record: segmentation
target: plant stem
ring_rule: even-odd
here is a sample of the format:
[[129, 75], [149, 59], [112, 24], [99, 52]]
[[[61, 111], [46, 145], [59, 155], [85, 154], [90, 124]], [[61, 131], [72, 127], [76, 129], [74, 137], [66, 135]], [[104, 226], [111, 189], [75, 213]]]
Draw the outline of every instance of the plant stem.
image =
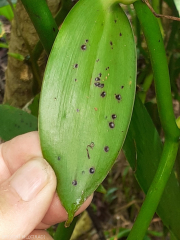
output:
[[54, 238], [54, 240], [68, 240], [70, 239], [75, 227], [76, 223], [78, 219], [78, 216], [74, 218], [70, 226], [67, 228], [63, 225], [65, 225], [65, 222], [59, 223], [59, 224], [56, 231]]
[[158, 18], [162, 17], [170, 20], [180, 21], [180, 18], [178, 17], [177, 17], [166, 15], [156, 13], [151, 5], [150, 6], [149, 0], [143, 0], [141, 1], [145, 2], [148, 7], [154, 15], [154, 16]]
[[55, 39], [58, 32], [58, 28], [56, 23], [47, 5], [46, 0], [30, 0], [32, 1], [26, 0], [21, 0], [25, 8], [28, 13], [31, 20], [39, 36], [41, 42], [48, 55], [49, 55], [50, 52]]
[[147, 74], [143, 83], [141, 86], [141, 91], [137, 92], [138, 97], [141, 99], [142, 103], [145, 103], [147, 92], [149, 89], [153, 81], [153, 73], [151, 72], [148, 74]]
[[[160, 14], [160, 0], [152, 0], [152, 6], [154, 10], [157, 14]], [[164, 39], [165, 33], [164, 35], [164, 31], [161, 20], [160, 18], [157, 19], [158, 21], [161, 33]]]
[[178, 149], [178, 143], [176, 142], [171, 141], [167, 140], [164, 145], [164, 146], [159, 166], [151, 185], [149, 189], [143, 204], [141, 208], [137, 218], [129, 235], [127, 239], [128, 240], [142, 240], [145, 234], [151, 220], [158, 205], [165, 187], [170, 175], [174, 165], [174, 163]]
[[172, 103], [171, 91], [169, 74], [167, 61], [163, 41], [157, 20], [149, 9], [142, 1], [134, 2], [134, 5], [136, 12], [144, 33], [149, 51], [155, 84], [156, 89], [156, 93], [158, 108], [162, 126], [165, 134], [166, 139], [158, 168], [154, 178], [152, 182], [140, 211], [132, 229], [128, 237], [128, 240], [142, 240], [144, 236], [152, 218], [156, 210], [169, 177], [173, 168], [177, 153], [179, 144], [180, 129], [178, 129], [175, 119]]
[[149, 50], [149, 51], [156, 89], [156, 94], [159, 113], [163, 129], [165, 133], [166, 138], [171, 139], [178, 141], [180, 134], [180, 130], [177, 126], [176, 123], [173, 109], [171, 91], [169, 73], [167, 61], [163, 41], [157, 20], [147, 6], [141, 1], [136, 1], [134, 5], [136, 12], [144, 33]]
[[[54, 17], [56, 23], [58, 27], [61, 25], [68, 13], [70, 11], [74, 4], [72, 1], [73, 0], [62, 0], [61, 2], [61, 6], [62, 5], [60, 9], [56, 15], [55, 18]], [[35, 60], [37, 61], [39, 58], [43, 50], [43, 47], [40, 41], [36, 44], [36, 45], [33, 51], [32, 55], [33, 55]]]

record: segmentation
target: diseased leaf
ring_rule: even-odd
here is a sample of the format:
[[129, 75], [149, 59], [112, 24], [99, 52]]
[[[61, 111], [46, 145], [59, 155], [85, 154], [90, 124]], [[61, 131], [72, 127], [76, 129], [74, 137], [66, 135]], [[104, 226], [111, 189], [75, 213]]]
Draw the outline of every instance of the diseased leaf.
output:
[[39, 120], [40, 139], [44, 157], [48, 160], [55, 172], [57, 177], [57, 191], [63, 205], [67, 211], [69, 216], [68, 224], [70, 223], [76, 210], [81, 206], [88, 196], [93, 193], [106, 176], [113, 164], [121, 148], [124, 141], [131, 117], [135, 93], [136, 73], [136, 53], [134, 39], [131, 27], [126, 15], [116, 1], [84, 0], [78, 2], [68, 15], [61, 28], [55, 42], [47, 65], [40, 99]]

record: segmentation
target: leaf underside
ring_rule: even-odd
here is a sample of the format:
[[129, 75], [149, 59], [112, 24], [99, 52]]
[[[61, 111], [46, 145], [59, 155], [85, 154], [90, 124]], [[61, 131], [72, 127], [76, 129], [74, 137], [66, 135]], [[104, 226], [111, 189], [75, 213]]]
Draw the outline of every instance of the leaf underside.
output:
[[68, 213], [70, 222], [75, 212], [86, 199], [98, 186], [103, 180], [112, 166], [121, 148], [125, 138], [131, 117], [134, 99], [135, 90], [136, 68], [136, 56], [134, 39], [131, 27], [127, 18], [120, 6], [117, 4], [106, 7], [99, 0], [93, 1], [85, 0], [77, 3], [68, 16], [62, 26], [54, 45], [46, 68], [40, 100], [39, 121], [40, 138], [43, 154], [52, 166], [56, 174], [58, 183], [57, 187], [57, 191], [63, 205]]

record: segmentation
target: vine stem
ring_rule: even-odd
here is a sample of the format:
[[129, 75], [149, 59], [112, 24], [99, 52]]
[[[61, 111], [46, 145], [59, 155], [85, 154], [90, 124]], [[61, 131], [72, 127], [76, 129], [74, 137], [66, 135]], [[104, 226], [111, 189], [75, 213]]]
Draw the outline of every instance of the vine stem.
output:
[[[56, 15], [54, 19], [57, 25], [58, 28], [62, 23], [69, 12], [74, 5], [75, 3], [70, 0], [61, 0], [61, 7], [60, 9]], [[38, 60], [40, 56], [43, 51], [44, 48], [43, 47], [41, 41], [38, 41], [38, 42], [35, 47], [32, 53], [33, 56], [36, 62]]]
[[[160, 5], [160, 0], [152, 0], [152, 6], [154, 10], [155, 13], [156, 11], [156, 14], [160, 14], [160, 10], [161, 6], [160, 8], [161, 3]], [[161, 20], [162, 19], [158, 18], [158, 21], [160, 29], [163, 39], [164, 39], [165, 35]]]
[[128, 240], [142, 240], [145, 234], [153, 216], [156, 210], [167, 182], [173, 168], [177, 153], [179, 144], [176, 142], [166, 140], [165, 142], [160, 162], [159, 166], [151, 185], [149, 189], [145, 199], [138, 215], [131, 231], [127, 239]]
[[138, 1], [134, 3], [137, 16], [139, 20], [146, 39], [147, 44], [149, 51], [151, 62], [154, 78], [156, 91], [157, 103], [161, 122], [165, 135], [165, 142], [160, 161], [157, 171], [149, 189], [147, 193], [146, 197], [135, 222], [133, 227], [127, 239], [130, 240], [142, 240], [160, 201], [161, 197], [170, 175], [173, 168], [177, 153], [179, 144], [180, 130], [177, 126], [175, 118], [172, 104], [172, 100], [170, 82], [168, 66], [162, 37], [157, 20], [151, 11], [146, 4], [145, 5], [142, 1]]
[[154, 15], [155, 17], [159, 18], [163, 17], [167, 19], [176, 21], [180, 21], [180, 18], [172, 16], [160, 14], [156, 13], [153, 8], [150, 4], [148, 0], [143, 0], [143, 2], [145, 2], [148, 7]]
[[68, 228], [65, 227], [65, 223], [63, 222], [58, 224], [58, 225], [54, 238], [54, 240], [70, 240], [71, 237], [73, 233], [76, 223], [78, 219], [78, 216], [76, 216], [73, 220], [71, 224]]
[[168, 67], [166, 54], [162, 37], [157, 19], [155, 18], [153, 14], [147, 6], [146, 4], [141, 1], [134, 2], [134, 5], [137, 16], [140, 22], [143, 32], [145, 36], [148, 48], [153, 72], [156, 92], [157, 102], [161, 123], [165, 134], [165, 137], [174, 141], [178, 141], [180, 134], [180, 130], [177, 126], [176, 121], [174, 114], [172, 102], [172, 98], [170, 82], [169, 71]]
[[58, 32], [58, 28], [56, 23], [47, 5], [46, 0], [30, 0], [32, 1], [26, 0], [21, 0], [21, 1], [29, 15], [30, 18], [37, 32], [41, 42], [47, 54], [49, 55], [50, 52], [55, 39]]

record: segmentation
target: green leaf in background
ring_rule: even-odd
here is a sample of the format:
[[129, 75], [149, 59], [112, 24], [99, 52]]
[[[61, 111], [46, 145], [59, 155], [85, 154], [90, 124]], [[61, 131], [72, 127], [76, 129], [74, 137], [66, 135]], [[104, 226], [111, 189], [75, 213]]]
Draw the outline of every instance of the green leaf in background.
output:
[[[147, 193], [156, 171], [160, 160], [162, 149], [162, 145], [161, 140], [146, 109], [139, 99], [137, 97], [136, 99], [132, 119], [123, 149], [124, 152], [128, 161], [135, 173], [136, 178], [144, 192]], [[174, 172], [172, 172], [158, 207], [157, 212], [161, 218], [164, 224], [171, 231], [172, 231], [177, 238], [180, 239], [180, 230], [179, 226], [180, 220], [180, 189], [176, 178]]]
[[[1, 4], [2, 5], [1, 1], [3, 0], [0, 0], [0, 15], [4, 16], [5, 17], [10, 21], [13, 19], [14, 15], [14, 14], [10, 5], [4, 6], [2, 8]], [[15, 3], [14, 6], [15, 8]]]
[[174, 7], [174, 5], [175, 5], [173, 0], [164, 0], [165, 4], [166, 2], [167, 4], [170, 8]]
[[103, 1], [99, 0], [84, 0], [78, 2], [70, 12], [62, 25], [55, 42], [49, 58], [46, 70], [40, 99], [39, 122], [39, 130], [42, 150], [45, 158], [52, 166], [57, 176], [57, 191], [63, 205], [68, 213], [68, 219], [67, 226], [71, 221], [74, 214], [81, 205], [92, 193], [105, 178], [113, 164], [121, 148], [125, 138], [131, 117], [134, 100], [136, 77], [136, 53], [133, 33], [127, 17], [118, 3], [114, 0]]
[[17, 136], [28, 132], [35, 131], [38, 129], [37, 118], [32, 115], [25, 112], [20, 109], [7, 105], [0, 105], [0, 137], [5, 141], [7, 141]]
[[[6, 0], [0, 0], [0, 8], [5, 6], [9, 5], [8, 1]], [[18, 0], [11, 0], [11, 1], [14, 5], [17, 1]]]
[[101, 194], [106, 194], [107, 191], [106, 190], [102, 184], [101, 185], [100, 184], [96, 190], [96, 192], [103, 193]]
[[21, 54], [8, 52], [8, 55], [20, 61], [24, 61], [25, 59], [26, 58], [22, 55]]
[[161, 123], [160, 120], [158, 111], [157, 104], [152, 102], [147, 102], [144, 104], [154, 124], [154, 125], [156, 128], [159, 134], [161, 133], [162, 129]]
[[[115, 237], [111, 237], [107, 239], [110, 240], [116, 240], [125, 239], [126, 236], [127, 238], [129, 234], [131, 230], [131, 229], [120, 228], [119, 231], [119, 232]], [[163, 237], [163, 233], [162, 232], [158, 232], [149, 230], [147, 230], [147, 232], [143, 239], [144, 240], [150, 240], [152, 239], [148, 236], [151, 235], [149, 236], [159, 237]], [[117, 231], [117, 229], [113, 229], [116, 231]], [[112, 235], [112, 232], [111, 233]]]
[[1, 43], [0, 44], [0, 48], [9, 48], [9, 46], [7, 44]]
[[178, 11], [180, 17], [180, 0], [174, 0], [175, 5]]
[[30, 109], [31, 114], [37, 117], [38, 117], [39, 107], [39, 102], [40, 94], [37, 94], [34, 98], [32, 102], [28, 107], [29, 111]]
[[4, 27], [2, 21], [0, 21], [0, 38], [3, 37], [3, 36], [5, 33]]

